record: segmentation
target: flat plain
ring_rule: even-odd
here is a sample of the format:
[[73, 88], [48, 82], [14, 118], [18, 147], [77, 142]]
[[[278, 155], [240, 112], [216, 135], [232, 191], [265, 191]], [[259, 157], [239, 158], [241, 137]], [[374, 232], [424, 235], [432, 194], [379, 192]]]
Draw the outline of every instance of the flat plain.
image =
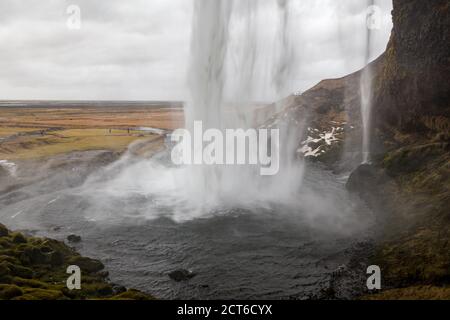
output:
[[27, 103], [12, 106], [0, 104], [0, 160], [27, 160], [51, 157], [55, 155], [76, 151], [101, 150], [108, 150], [122, 152], [132, 143], [138, 140], [154, 139], [166, 130], [172, 130], [183, 126], [183, 113], [181, 105], [157, 104], [153, 103], [148, 105], [143, 103], [133, 104], [122, 104], [115, 102], [109, 105], [105, 102], [101, 104], [95, 103], [72, 104], [68, 106], [67, 103], [50, 103], [40, 102], [39, 104]]

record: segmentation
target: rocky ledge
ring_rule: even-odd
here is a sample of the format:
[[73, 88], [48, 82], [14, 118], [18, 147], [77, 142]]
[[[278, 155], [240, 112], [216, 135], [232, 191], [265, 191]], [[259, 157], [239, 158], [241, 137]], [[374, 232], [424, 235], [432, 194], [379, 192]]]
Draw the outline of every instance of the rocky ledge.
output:
[[[12, 232], [0, 223], [0, 300], [71, 300], [99, 299], [126, 300], [151, 300], [152, 296], [133, 289], [128, 290], [121, 286], [108, 282], [108, 272], [104, 270], [104, 266], [100, 261], [82, 256], [62, 242], [50, 239], [30, 237], [18, 232]], [[67, 288], [66, 282], [70, 274], [65, 273], [69, 265], [77, 265], [81, 270], [81, 290], [71, 290]]]

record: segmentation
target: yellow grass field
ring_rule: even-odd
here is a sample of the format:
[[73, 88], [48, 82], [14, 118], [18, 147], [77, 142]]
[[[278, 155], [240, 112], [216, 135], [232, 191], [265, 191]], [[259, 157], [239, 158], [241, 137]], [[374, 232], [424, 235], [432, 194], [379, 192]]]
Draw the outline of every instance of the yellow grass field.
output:
[[160, 137], [156, 134], [143, 130], [138, 130], [142, 127], [158, 128], [171, 130], [182, 126], [183, 120], [183, 114], [180, 109], [158, 108], [127, 108], [125, 111], [119, 108], [65, 108], [61, 109], [55, 108], [0, 108], [0, 160], [21, 160], [45, 158], [64, 153], [76, 151], [99, 150], [108, 150], [122, 152], [132, 143], [139, 140], [153, 140]]

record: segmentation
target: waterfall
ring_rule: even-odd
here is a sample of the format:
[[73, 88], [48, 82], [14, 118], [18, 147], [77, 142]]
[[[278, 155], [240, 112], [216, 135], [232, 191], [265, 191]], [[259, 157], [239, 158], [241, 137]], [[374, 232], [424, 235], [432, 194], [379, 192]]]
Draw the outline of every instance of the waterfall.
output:
[[[190, 99], [185, 107], [185, 126], [190, 132], [194, 132], [194, 123], [201, 120], [204, 130], [212, 128], [221, 130], [234, 129], [248, 129], [258, 127], [261, 123], [255, 123], [254, 106], [253, 100], [259, 100], [261, 91], [272, 85], [274, 91], [281, 90], [284, 84], [282, 80], [290, 70], [289, 59], [284, 53], [275, 50], [282, 34], [282, 49], [289, 47], [289, 38], [286, 31], [289, 25], [286, 21], [288, 0], [261, 3], [250, 0], [237, 1], [223, 0], [195, 0], [191, 44], [191, 54], [188, 80], [190, 91]], [[301, 182], [301, 167], [291, 159], [295, 153], [297, 140], [294, 134], [285, 127], [280, 131], [282, 144], [279, 149], [287, 156], [281, 155], [285, 160], [279, 174], [275, 177], [261, 177], [252, 165], [229, 166], [223, 165], [201, 165], [189, 166], [187, 179], [195, 182], [190, 185], [191, 198], [202, 204], [201, 211], [224, 203], [237, 205], [275, 200], [297, 191]], [[273, 10], [279, 10], [277, 27], [271, 40], [273, 53], [271, 57], [261, 56], [268, 50], [263, 50], [261, 46], [267, 46], [267, 39], [262, 36], [258, 26], [263, 22], [264, 16], [259, 14], [262, 5], [272, 5]], [[270, 71], [261, 76], [261, 66]], [[230, 152], [225, 146], [225, 152]]]
[[364, 58], [364, 69], [362, 70], [360, 82], [361, 105], [362, 131], [362, 160], [363, 164], [369, 163], [370, 161], [371, 128], [371, 123], [372, 101], [373, 96], [372, 87], [372, 81], [373, 77], [370, 62], [372, 38], [372, 25], [373, 21], [370, 21], [374, 12], [370, 11], [374, 9], [375, 0], [368, 0], [368, 7], [366, 25], [366, 36]]
[[[203, 132], [210, 128], [221, 130], [232, 129], [247, 129], [264, 127], [280, 129], [280, 154], [279, 173], [273, 176], [262, 176], [257, 165], [186, 165], [173, 163], [170, 158], [172, 149], [165, 150], [149, 159], [137, 158], [131, 151], [97, 175], [91, 176], [83, 187], [88, 197], [93, 195], [90, 219], [110, 219], [110, 211], [120, 218], [124, 216], [134, 216], [137, 210], [148, 219], [164, 216], [179, 222], [218, 215], [232, 211], [272, 212], [299, 215], [315, 224], [324, 219], [332, 218], [335, 223], [351, 209], [347, 206], [336, 208], [343, 202], [331, 194], [320, 194], [320, 175], [314, 165], [303, 180], [303, 163], [297, 156], [298, 144], [308, 138], [301, 136], [308, 131], [307, 123], [291, 110], [285, 110], [269, 120], [255, 117], [255, 101], [276, 101], [299, 89], [298, 80], [308, 76], [308, 69], [321, 69], [318, 75], [309, 73], [315, 80], [323, 79], [322, 72], [334, 74], [328, 62], [317, 64], [315, 55], [323, 43], [333, 40], [334, 10], [345, 10], [347, 15], [353, 17], [354, 8], [349, 1], [315, 0], [302, 1], [284, 0], [194, 0], [188, 80], [190, 96], [185, 106], [185, 128], [191, 132], [195, 131], [195, 122], [202, 121]], [[371, 80], [370, 69], [366, 68], [361, 78], [362, 108], [364, 115], [370, 115]], [[350, 45], [348, 52], [360, 53], [360, 41], [353, 41], [353, 34], [347, 41], [335, 40]], [[339, 46], [333, 42], [325, 57], [335, 58]], [[370, 58], [369, 52], [372, 39], [369, 31], [366, 47], [366, 64]], [[314, 26], [317, 17], [328, 20], [328, 28], [321, 28], [321, 22]], [[364, 116], [365, 129], [369, 127], [370, 117]], [[361, 21], [359, 16], [350, 20], [360, 26]], [[139, 210], [134, 206], [128, 206], [128, 200], [139, 206]], [[369, 150], [368, 145], [369, 140], [365, 140], [364, 150]], [[353, 72], [362, 66], [355, 62]], [[281, 102], [272, 109], [286, 106]], [[312, 84], [304, 83], [302, 89], [306, 89]], [[346, 30], [354, 30], [351, 23]], [[368, 139], [369, 129], [363, 136]], [[358, 1], [357, 11], [361, 13]], [[96, 190], [103, 190], [100, 196]], [[310, 32], [318, 29], [317, 34]], [[332, 65], [339, 64], [338, 59]]]

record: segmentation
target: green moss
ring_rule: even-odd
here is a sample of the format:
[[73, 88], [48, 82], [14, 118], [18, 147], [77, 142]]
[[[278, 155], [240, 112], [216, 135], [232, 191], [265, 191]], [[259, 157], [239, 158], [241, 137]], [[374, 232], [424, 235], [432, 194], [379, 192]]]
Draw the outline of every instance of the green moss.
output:
[[385, 157], [383, 161], [382, 166], [387, 169], [388, 173], [393, 177], [417, 171], [424, 167], [428, 162], [433, 160], [446, 153], [443, 143], [431, 143], [431, 144], [407, 146], [389, 153]]
[[383, 292], [377, 294], [365, 296], [361, 300], [450, 300], [450, 287], [424, 286], [414, 286], [412, 287], [402, 288], [387, 290]]
[[7, 238], [6, 237], [2, 237], [1, 239], [0, 237], [0, 248], [5, 249], [10, 248], [12, 245], [11, 241]]
[[27, 241], [24, 235], [20, 233], [16, 232], [11, 234], [12, 242], [16, 244], [20, 244], [28, 242]]
[[50, 261], [50, 256], [46, 253], [41, 251], [39, 247], [37, 246], [32, 245], [28, 245], [28, 246], [18, 248], [17, 251], [17, 255], [18, 255], [21, 262], [26, 265], [44, 264], [48, 264]]
[[76, 294], [83, 297], [105, 297], [110, 296], [113, 294], [113, 290], [111, 285], [107, 283], [103, 283], [99, 282], [97, 283], [87, 284], [83, 283], [81, 287], [81, 290], [77, 291]]
[[6, 261], [0, 263], [0, 276], [5, 275], [9, 275], [11, 273], [11, 269], [9, 267], [10, 263]]
[[60, 291], [54, 290], [50, 290], [34, 288], [32, 289], [27, 289], [23, 290], [23, 295], [14, 298], [14, 300], [65, 300], [69, 299]]
[[22, 295], [23, 293], [22, 289], [15, 285], [4, 284], [0, 284], [0, 299], [5, 300], [13, 299], [14, 298]]
[[104, 266], [100, 261], [85, 257], [79, 256], [73, 256], [68, 260], [68, 264], [72, 265], [76, 265], [80, 267], [82, 271], [89, 273], [93, 273], [98, 272], [104, 269]]
[[33, 272], [30, 268], [22, 266], [23, 265], [11, 263], [8, 262], [8, 266], [11, 271], [11, 274], [17, 276], [24, 278], [30, 278], [33, 276]]
[[[450, 154], [446, 145], [442, 143], [425, 143], [418, 141], [417, 143], [401, 147], [386, 154], [381, 164], [395, 183], [396, 188], [386, 193], [386, 199], [382, 201], [389, 204], [389, 225], [383, 229], [386, 241], [380, 244], [373, 262], [381, 266], [383, 270], [383, 278], [386, 285], [394, 288], [403, 287], [438, 286], [450, 283], [450, 217], [448, 209], [448, 204], [450, 200]], [[385, 185], [375, 187], [383, 189]]]
[[[103, 270], [104, 266], [100, 261], [80, 256], [76, 251], [65, 244], [56, 240], [27, 237], [20, 233], [6, 231], [6, 236], [0, 238], [2, 246], [0, 250], [0, 299], [33, 300], [80, 299], [107, 299], [113, 297], [114, 291], [112, 285], [105, 280], [108, 273]], [[69, 275], [65, 272], [68, 265], [78, 265], [82, 271], [82, 290], [69, 290], [66, 286], [66, 281]], [[142, 299], [151, 297], [137, 291], [131, 290], [120, 299]]]
[[0, 224], [0, 237], [3, 237], [8, 236], [9, 232], [9, 230], [2, 224]]
[[0, 255], [0, 263], [3, 262], [8, 262], [14, 264], [18, 264], [21, 262], [16, 258], [11, 256], [5, 255]]
[[154, 298], [148, 295], [136, 290], [135, 290], [132, 289], [117, 295], [111, 298], [111, 300], [150, 300], [154, 299]]
[[50, 286], [46, 283], [42, 282], [38, 280], [28, 279], [24, 279], [19, 277], [15, 277], [12, 279], [12, 283], [18, 286], [22, 287], [39, 288], [44, 289], [48, 289], [49, 287]]

